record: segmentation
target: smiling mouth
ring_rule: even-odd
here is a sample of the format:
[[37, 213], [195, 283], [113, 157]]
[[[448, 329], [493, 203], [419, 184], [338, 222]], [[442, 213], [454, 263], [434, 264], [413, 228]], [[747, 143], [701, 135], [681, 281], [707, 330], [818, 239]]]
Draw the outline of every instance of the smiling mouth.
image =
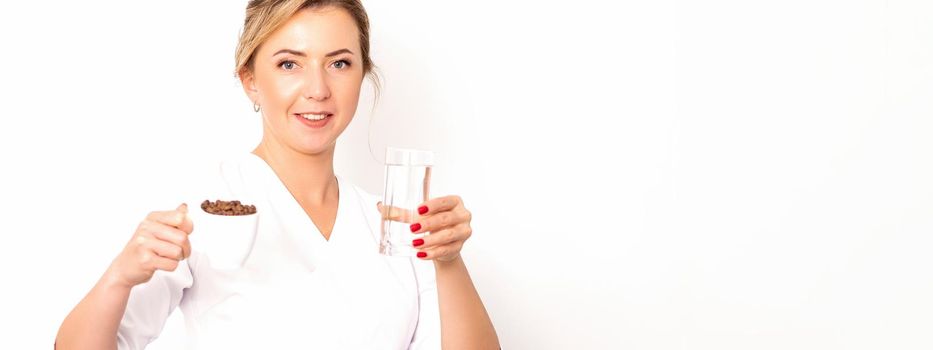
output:
[[332, 113], [320, 112], [318, 113], [301, 113], [295, 114], [296, 116], [312, 121], [318, 121], [323, 120], [333, 115]]

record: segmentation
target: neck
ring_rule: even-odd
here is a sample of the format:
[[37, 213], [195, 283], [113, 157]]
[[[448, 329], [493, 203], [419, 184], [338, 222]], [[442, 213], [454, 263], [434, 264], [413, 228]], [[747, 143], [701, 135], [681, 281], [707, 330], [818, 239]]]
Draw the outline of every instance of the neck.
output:
[[338, 198], [338, 187], [333, 168], [334, 147], [318, 154], [306, 154], [298, 152], [290, 147], [265, 139], [251, 152], [266, 161], [290, 192], [302, 205], [317, 206]]

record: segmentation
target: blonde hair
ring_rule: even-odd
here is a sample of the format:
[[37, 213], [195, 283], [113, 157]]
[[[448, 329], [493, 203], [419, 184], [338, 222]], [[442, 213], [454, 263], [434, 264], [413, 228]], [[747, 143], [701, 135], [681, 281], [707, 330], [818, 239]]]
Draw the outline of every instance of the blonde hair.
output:
[[256, 52], [262, 43], [276, 30], [295, 14], [303, 9], [329, 6], [333, 6], [343, 9], [349, 13], [356, 23], [358, 28], [363, 70], [364, 74], [368, 74], [372, 80], [377, 94], [380, 89], [379, 79], [370, 56], [369, 31], [369, 22], [367, 14], [360, 0], [250, 0], [247, 5], [243, 31], [241, 33], [235, 55], [236, 64], [235, 75], [252, 71]]

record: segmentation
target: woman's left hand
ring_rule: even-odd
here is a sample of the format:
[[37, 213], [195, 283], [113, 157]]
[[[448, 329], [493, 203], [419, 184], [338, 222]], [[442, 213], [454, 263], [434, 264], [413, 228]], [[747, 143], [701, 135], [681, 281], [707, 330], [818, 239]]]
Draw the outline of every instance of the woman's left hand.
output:
[[422, 238], [413, 239], [412, 244], [418, 251], [417, 256], [422, 259], [444, 262], [452, 261], [460, 257], [460, 252], [464, 243], [472, 235], [472, 229], [470, 225], [472, 214], [464, 206], [462, 199], [458, 196], [453, 195], [431, 199], [421, 204], [417, 209], [420, 215], [415, 217], [414, 220], [404, 217], [400, 211], [392, 210], [387, 216], [381, 202], [377, 204], [382, 215], [390, 220], [406, 222], [411, 222], [410, 228], [413, 234], [431, 232]]

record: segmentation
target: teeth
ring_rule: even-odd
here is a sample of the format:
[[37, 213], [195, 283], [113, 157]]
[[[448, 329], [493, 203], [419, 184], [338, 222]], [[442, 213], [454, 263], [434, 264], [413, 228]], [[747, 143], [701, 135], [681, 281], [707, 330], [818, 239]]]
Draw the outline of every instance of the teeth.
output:
[[326, 118], [328, 116], [325, 114], [301, 114], [302, 117], [309, 120], [313, 120], [317, 121], [318, 120], [322, 120]]

